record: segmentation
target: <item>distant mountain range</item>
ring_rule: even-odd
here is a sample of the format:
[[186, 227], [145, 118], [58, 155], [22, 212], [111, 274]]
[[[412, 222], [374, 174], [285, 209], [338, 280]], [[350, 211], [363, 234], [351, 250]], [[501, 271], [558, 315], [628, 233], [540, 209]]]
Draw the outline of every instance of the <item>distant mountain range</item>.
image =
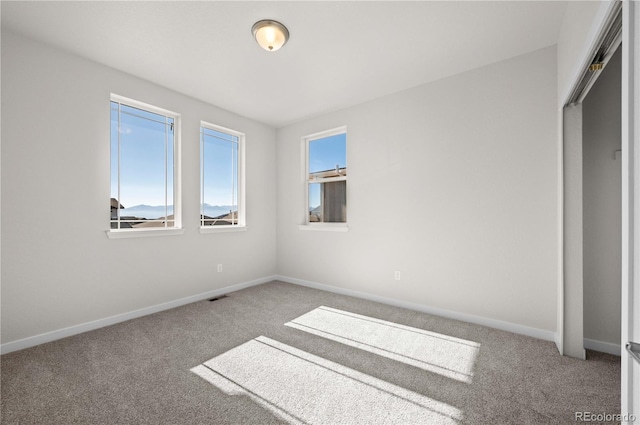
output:
[[[142, 204], [120, 210], [120, 217], [130, 216], [134, 216], [139, 218], [154, 219], [165, 217], [165, 206], [151, 206]], [[226, 206], [204, 204], [204, 215], [211, 217], [216, 217], [227, 214], [231, 211], [235, 211], [238, 207]], [[171, 204], [167, 209], [167, 215], [173, 214], [173, 207]]]

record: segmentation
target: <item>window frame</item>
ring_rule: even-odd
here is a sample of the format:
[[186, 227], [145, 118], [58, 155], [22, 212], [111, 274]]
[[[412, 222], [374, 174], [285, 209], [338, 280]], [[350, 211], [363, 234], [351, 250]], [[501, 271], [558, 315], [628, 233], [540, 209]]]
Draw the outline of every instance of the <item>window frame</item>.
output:
[[[245, 184], [246, 177], [245, 174], [245, 154], [246, 134], [242, 132], [225, 127], [205, 121], [200, 121], [200, 128], [199, 132], [200, 138], [200, 185], [199, 230], [200, 234], [246, 231], [247, 227], [246, 221]], [[204, 200], [203, 196], [204, 192], [204, 183], [203, 179], [204, 161], [203, 149], [204, 143], [203, 130], [204, 128], [237, 137], [238, 148], [236, 173], [237, 171], [237, 216], [238, 224], [222, 225], [203, 225], [203, 209]]]
[[[303, 212], [302, 224], [298, 226], [300, 230], [329, 231], [345, 232], [349, 230], [348, 223], [348, 213], [346, 222], [309, 222], [309, 185], [313, 183], [326, 183], [338, 181], [344, 181], [347, 186], [348, 177], [349, 173], [346, 175], [338, 177], [317, 178], [312, 181], [309, 177], [309, 163], [310, 143], [317, 140], [341, 134], [347, 135], [347, 126], [343, 125], [335, 128], [307, 135], [302, 137], [302, 147], [301, 151], [302, 155], [302, 179], [304, 187]], [[346, 142], [345, 149], [345, 155], [348, 165], [348, 142]], [[347, 198], [346, 202], [348, 211], [348, 196], [349, 191], [347, 189]]]
[[[111, 239], [158, 236], [178, 235], [184, 233], [182, 222], [181, 163], [181, 115], [175, 112], [133, 99], [111, 93], [109, 105], [109, 118], [111, 115], [111, 101], [148, 112], [165, 116], [173, 119], [173, 206], [174, 224], [172, 227], [142, 228], [127, 228], [111, 229], [111, 218], [108, 223], [109, 227], [105, 234]], [[111, 165], [109, 170], [110, 182], [111, 180]], [[111, 149], [111, 133], [110, 135], [110, 151]], [[118, 153], [118, 161], [120, 161], [120, 153]], [[111, 161], [111, 151], [108, 159]], [[122, 202], [119, 198], [117, 202]]]

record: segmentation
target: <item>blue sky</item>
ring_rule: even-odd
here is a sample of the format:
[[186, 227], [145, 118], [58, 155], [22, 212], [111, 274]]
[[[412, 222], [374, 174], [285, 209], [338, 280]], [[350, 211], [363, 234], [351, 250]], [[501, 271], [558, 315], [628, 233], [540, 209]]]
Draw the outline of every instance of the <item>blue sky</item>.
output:
[[337, 164], [341, 168], [346, 166], [346, 133], [315, 140], [309, 142], [309, 172], [315, 172], [335, 169]]
[[[169, 205], [173, 204], [173, 150], [170, 142], [173, 137], [173, 131], [170, 125], [166, 125], [164, 116], [121, 105], [121, 116], [120, 128], [118, 128], [118, 104], [112, 103], [111, 112], [111, 197], [118, 198], [118, 134], [120, 138], [120, 203], [126, 207], [130, 207], [141, 204], [154, 205], [165, 205], [165, 175], [168, 175], [166, 195]], [[174, 119], [169, 119], [168, 124], [172, 123]], [[168, 137], [169, 145], [165, 144]]]
[[203, 143], [201, 147], [202, 162], [201, 167], [201, 177], [204, 190], [202, 195], [204, 204], [215, 205], [223, 205], [236, 206], [238, 194], [237, 163], [239, 149], [238, 142], [238, 137], [203, 127], [201, 135]]

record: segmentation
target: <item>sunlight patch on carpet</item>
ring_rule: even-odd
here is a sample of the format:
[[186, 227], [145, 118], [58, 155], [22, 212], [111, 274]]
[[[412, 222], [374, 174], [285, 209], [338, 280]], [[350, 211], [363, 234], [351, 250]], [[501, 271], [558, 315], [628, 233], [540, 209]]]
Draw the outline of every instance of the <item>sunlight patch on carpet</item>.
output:
[[445, 335], [332, 308], [321, 306], [284, 325], [348, 345], [431, 372], [466, 383], [471, 383], [476, 358], [480, 348], [479, 343]]
[[295, 348], [266, 337], [260, 336], [226, 352], [190, 370], [229, 395], [245, 395], [278, 417], [292, 424], [396, 424], [400, 423], [457, 424], [462, 420], [462, 412], [457, 408]]

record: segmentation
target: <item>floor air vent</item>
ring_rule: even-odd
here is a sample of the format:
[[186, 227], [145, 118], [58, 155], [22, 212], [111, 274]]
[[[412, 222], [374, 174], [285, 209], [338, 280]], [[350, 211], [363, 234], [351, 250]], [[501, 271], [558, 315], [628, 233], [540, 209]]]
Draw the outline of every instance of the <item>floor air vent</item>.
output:
[[213, 302], [227, 297], [227, 295], [223, 295], [209, 299], [208, 300], [208, 301]]

